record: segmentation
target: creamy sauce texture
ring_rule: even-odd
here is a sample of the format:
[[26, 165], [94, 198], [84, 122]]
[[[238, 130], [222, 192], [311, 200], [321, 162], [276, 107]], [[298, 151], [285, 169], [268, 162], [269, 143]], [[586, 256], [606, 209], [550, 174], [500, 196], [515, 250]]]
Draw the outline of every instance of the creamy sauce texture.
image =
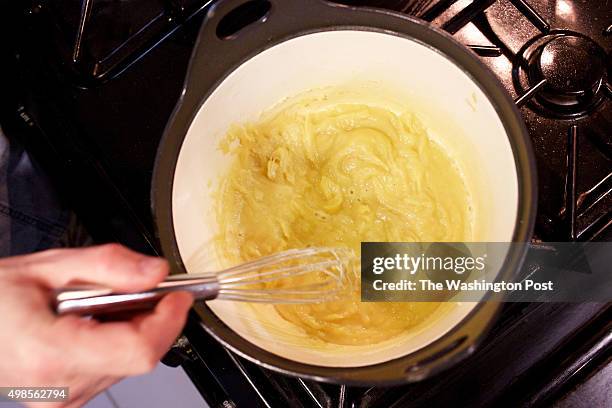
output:
[[[314, 246], [338, 246], [352, 248], [358, 256], [361, 241], [469, 241], [471, 234], [470, 197], [456, 162], [438, 143], [432, 140], [418, 118], [409, 110], [392, 109], [382, 105], [356, 100], [348, 101], [333, 90], [305, 93], [284, 102], [254, 122], [232, 126], [221, 147], [232, 159], [231, 167], [222, 182], [216, 198], [216, 209], [220, 232], [217, 242], [218, 252], [229, 262], [241, 262], [291, 248]], [[355, 276], [343, 300], [310, 305], [277, 305], [276, 309], [283, 318], [299, 327], [312, 337], [334, 344], [374, 344], [393, 337], [433, 318], [440, 308], [438, 303], [360, 303], [359, 277]], [[357, 259], [353, 270], [360, 270]]]

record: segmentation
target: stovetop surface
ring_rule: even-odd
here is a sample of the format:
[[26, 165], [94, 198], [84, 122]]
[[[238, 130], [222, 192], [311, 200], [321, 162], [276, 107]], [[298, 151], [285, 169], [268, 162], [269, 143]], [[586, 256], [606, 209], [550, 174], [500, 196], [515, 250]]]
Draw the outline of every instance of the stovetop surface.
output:
[[[157, 245], [150, 210], [149, 188], [154, 157], [165, 123], [178, 98], [189, 57], [209, 0], [119, 2], [107, 0], [71, 2], [45, 0], [27, 6], [9, 5], [11, 20], [1, 25], [3, 47], [12, 58], [0, 68], [7, 96], [0, 105], [0, 118], [6, 131], [18, 132], [49, 172], [59, 180], [58, 186], [98, 240], [117, 240], [143, 252], [156, 253]], [[610, 86], [612, 41], [612, 7], [605, 1], [557, 0], [496, 0], [368, 0], [343, 3], [383, 7], [419, 16], [446, 30], [477, 52], [520, 106], [535, 148], [539, 181], [539, 208], [534, 238], [552, 241], [610, 239], [612, 218], [612, 107]], [[205, 334], [193, 316], [185, 331], [191, 345], [184, 366], [211, 406], [231, 406], [231, 402], [246, 406], [399, 406], [548, 404], [610, 358], [610, 305], [596, 304], [506, 304], [498, 321], [476, 354], [456, 367], [426, 382], [391, 388], [358, 388], [316, 383], [275, 374], [231, 354]]]

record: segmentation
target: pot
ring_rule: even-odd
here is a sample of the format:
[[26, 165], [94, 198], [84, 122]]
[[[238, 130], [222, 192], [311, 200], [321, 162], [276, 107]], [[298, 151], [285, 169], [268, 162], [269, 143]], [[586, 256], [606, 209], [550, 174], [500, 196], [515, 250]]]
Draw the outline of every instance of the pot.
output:
[[[525, 242], [531, 238], [536, 204], [536, 178], [533, 154], [524, 124], [514, 104], [494, 75], [478, 61], [478, 57], [447, 34], [417, 19], [386, 11], [339, 6], [320, 1], [274, 0], [261, 18], [230, 34], [224, 26], [228, 13], [236, 15], [253, 3], [246, 0], [229, 0], [216, 3], [208, 12], [194, 50], [182, 93], [158, 149], [152, 188], [153, 208], [163, 253], [171, 262], [173, 273], [188, 273], [192, 256], [218, 233], [211, 193], [231, 162], [217, 147], [230, 125], [256, 119], [260, 113], [282, 100], [306, 90], [345, 83], [348, 78], [380, 84], [394, 90], [424, 112], [425, 124], [434, 134], [447, 135], [445, 143], [468, 158], [464, 171], [469, 174], [470, 190], [480, 198], [475, 203], [475, 241]], [[500, 308], [500, 302], [463, 303], [419, 332], [373, 346], [342, 346], [316, 347], [307, 344], [272, 308], [255, 310], [246, 304], [216, 301], [194, 306], [204, 329], [233, 352], [272, 370], [316, 380], [353, 384], [390, 384], [420, 380], [454, 364], [474, 351]], [[497, 277], [510, 280], [519, 268], [525, 254], [519, 246], [511, 246]], [[211, 269], [220, 265], [211, 255]]]

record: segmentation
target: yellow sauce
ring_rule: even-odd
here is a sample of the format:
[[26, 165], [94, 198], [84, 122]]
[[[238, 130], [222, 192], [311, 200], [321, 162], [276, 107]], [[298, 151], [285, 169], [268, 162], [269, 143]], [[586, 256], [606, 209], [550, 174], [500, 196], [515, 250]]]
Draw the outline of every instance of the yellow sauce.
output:
[[[287, 249], [311, 246], [341, 246], [353, 249], [358, 256], [361, 241], [467, 241], [471, 233], [470, 198], [457, 165], [439, 145], [430, 138], [418, 119], [410, 111], [398, 112], [376, 104], [335, 101], [333, 92], [295, 97], [262, 116], [258, 122], [232, 126], [222, 147], [234, 159], [216, 198], [217, 217], [221, 232], [217, 242], [219, 251], [226, 260], [233, 262], [245, 261]], [[398, 335], [434, 317], [440, 305], [436, 303], [360, 303], [360, 290], [357, 276], [346, 297], [341, 300], [319, 304], [299, 305], [277, 305], [276, 309], [283, 318], [303, 329], [309, 336], [335, 344], [374, 344]]]

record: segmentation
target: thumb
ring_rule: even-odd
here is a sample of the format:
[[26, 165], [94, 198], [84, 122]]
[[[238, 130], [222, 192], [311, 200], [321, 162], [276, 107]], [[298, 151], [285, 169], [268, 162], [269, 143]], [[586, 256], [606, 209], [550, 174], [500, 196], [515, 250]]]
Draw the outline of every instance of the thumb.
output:
[[118, 244], [105, 244], [105, 245], [74, 249], [57, 249], [45, 251], [36, 254], [17, 257], [12, 260], [13, 265], [27, 276], [37, 279], [52, 288], [64, 287], [70, 284], [87, 283], [100, 285], [119, 291], [135, 291], [147, 289], [154, 286], [167, 276], [169, 269], [168, 263], [164, 259], [143, 255]]

